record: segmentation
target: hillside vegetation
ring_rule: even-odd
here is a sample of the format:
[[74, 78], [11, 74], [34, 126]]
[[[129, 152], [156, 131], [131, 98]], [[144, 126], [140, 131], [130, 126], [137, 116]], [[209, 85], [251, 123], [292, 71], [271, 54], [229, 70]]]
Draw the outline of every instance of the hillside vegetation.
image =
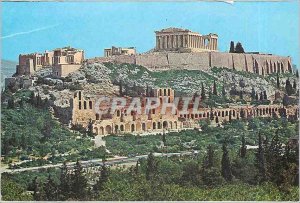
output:
[[[130, 64], [120, 64], [104, 63], [104, 68], [102, 64], [94, 64], [90, 66], [102, 66], [103, 74], [108, 74], [112, 81], [120, 81], [132, 85], [135, 83], [135, 85], [144, 87], [148, 86], [153, 87], [163, 87], [161, 88], [169, 87], [175, 90], [179, 94], [192, 95], [196, 92], [200, 92], [202, 82], [207, 90], [212, 87], [215, 80], [217, 87], [220, 93], [223, 86], [229, 92], [230, 90], [243, 91], [247, 93], [251, 93], [252, 87], [257, 91], [266, 91], [268, 95], [273, 95], [276, 88], [276, 73], [265, 77], [253, 73], [224, 68], [219, 68], [215, 67], [208, 71], [194, 70], [178, 70], [156, 71], [151, 71], [141, 66]], [[286, 79], [289, 78], [292, 82], [297, 79], [292, 73], [287, 73], [279, 75], [281, 85], [284, 86]]]

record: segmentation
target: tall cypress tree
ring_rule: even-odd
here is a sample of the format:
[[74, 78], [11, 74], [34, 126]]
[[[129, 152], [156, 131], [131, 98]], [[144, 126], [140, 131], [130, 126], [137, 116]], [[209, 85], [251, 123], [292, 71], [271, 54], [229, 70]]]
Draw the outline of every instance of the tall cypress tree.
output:
[[282, 146], [282, 144], [279, 139], [278, 130], [279, 129], [277, 129], [272, 139], [269, 147], [268, 150], [266, 158], [267, 162], [267, 175], [270, 181], [274, 182], [276, 185], [280, 185], [282, 182], [282, 181], [281, 177], [284, 166], [284, 159], [283, 153], [284, 155], [284, 150]]
[[234, 53], [235, 51], [234, 42], [232, 40], [230, 43], [230, 48], [229, 53]]
[[247, 149], [245, 141], [245, 135], [242, 135], [242, 143], [240, 151], [240, 156], [241, 158], [245, 158], [246, 156]]
[[35, 201], [39, 201], [42, 200], [41, 195], [41, 191], [38, 189], [40, 189], [39, 184], [37, 178], [38, 177], [35, 177], [32, 184], [33, 188], [33, 198]]
[[48, 178], [44, 185], [45, 196], [45, 200], [52, 201], [57, 201], [58, 199], [58, 190], [57, 186], [51, 177], [50, 173], [48, 176]]
[[293, 84], [293, 88], [296, 89], [297, 87], [296, 80], [294, 80]]
[[155, 178], [157, 174], [158, 165], [157, 161], [154, 156], [152, 152], [148, 155], [147, 161], [146, 172], [146, 180], [151, 181], [149, 180], [153, 181]]
[[68, 168], [66, 164], [66, 162], [64, 162], [61, 168], [60, 178], [59, 193], [59, 200], [65, 200], [69, 199], [70, 195], [70, 178]]
[[104, 188], [105, 183], [108, 181], [109, 175], [109, 170], [105, 163], [105, 161], [103, 161], [100, 172], [99, 177], [99, 178], [96, 183], [93, 187], [94, 192], [97, 194], [99, 194]]
[[256, 93], [254, 87], [252, 87], [251, 95], [251, 99], [254, 100], [255, 100], [256, 96]]
[[296, 73], [296, 77], [299, 78], [299, 73], [297, 68]]
[[77, 200], [85, 200], [87, 196], [88, 192], [88, 185], [87, 180], [84, 173], [81, 163], [78, 161], [77, 161], [74, 167], [74, 171], [72, 175], [71, 173], [71, 184], [72, 198], [74, 198]]
[[264, 100], [263, 99], [263, 92], [260, 92], [260, 101]]
[[288, 96], [292, 95], [294, 91], [293, 92], [293, 88], [291, 84], [289, 79], [287, 79], [286, 82], [286, 87], [285, 85], [286, 92], [288, 95]]
[[239, 42], [238, 42], [235, 47], [235, 53], [245, 53], [244, 49], [241, 43]]
[[225, 97], [226, 97], [226, 92], [224, 84], [222, 87], [222, 96]]
[[277, 88], [279, 89], [280, 88], [280, 84], [279, 75], [277, 72], [276, 82], [277, 80]]
[[231, 168], [231, 164], [228, 152], [227, 147], [225, 143], [223, 143], [222, 150], [223, 150], [223, 154], [221, 162], [221, 171], [223, 178], [227, 181], [231, 181], [233, 177], [232, 174]]
[[216, 95], [217, 95], [217, 91], [216, 82], [214, 80], [213, 87], [213, 94]]
[[240, 100], [243, 100], [243, 94], [242, 89], [239, 93]]
[[203, 168], [208, 169], [214, 167], [215, 163], [215, 159], [214, 150], [212, 145], [208, 145], [207, 150], [207, 152], [204, 158], [203, 163]]
[[267, 94], [265, 89], [263, 92], [263, 100], [267, 100]]
[[91, 118], [90, 118], [88, 123], [88, 127], [87, 132], [88, 132], [88, 136], [93, 137], [94, 137], [93, 126], [93, 122]]
[[122, 79], [119, 84], [119, 95], [122, 96], [123, 96], [123, 88]]
[[258, 176], [259, 182], [267, 181], [266, 180], [266, 168], [264, 152], [263, 146], [263, 142], [261, 134], [259, 132], [258, 137], [258, 148], [256, 154], [256, 166], [258, 169]]
[[201, 86], [201, 99], [204, 100], [206, 99], [206, 96], [204, 86], [202, 81]]

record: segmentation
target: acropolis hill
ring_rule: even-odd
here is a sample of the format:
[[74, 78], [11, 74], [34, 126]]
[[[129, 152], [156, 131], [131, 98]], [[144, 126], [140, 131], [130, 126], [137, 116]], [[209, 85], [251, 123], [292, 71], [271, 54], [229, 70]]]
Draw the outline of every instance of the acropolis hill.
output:
[[258, 52], [238, 53], [218, 52], [218, 35], [211, 33], [207, 35], [202, 35], [187, 29], [175, 28], [167, 28], [159, 31], [155, 31], [156, 37], [156, 44], [154, 49], [142, 54], [137, 53], [135, 47], [113, 47], [104, 49], [104, 57], [98, 57], [84, 60], [84, 51], [70, 47], [59, 48], [52, 51], [45, 51], [45, 54], [37, 53], [27, 54], [19, 56], [19, 65], [17, 66], [16, 75], [31, 75], [40, 69], [52, 66], [52, 76], [58, 78], [65, 77], [69, 74], [78, 70], [84, 62], [91, 64], [97, 62], [110, 62], [118, 64], [126, 63], [144, 66], [150, 70], [168, 70], [172, 69], [203, 70], [208, 70], [214, 67], [224, 67], [241, 71], [245, 71], [255, 73], [261, 75], [266, 75], [274, 73], [279, 73], [292, 72], [292, 64], [291, 57], [277, 56], [270, 54], [262, 54]]
[[97, 61], [98, 62], [129, 63], [144, 66], [151, 70], [185, 69], [192, 70], [207, 70], [213, 67], [223, 67], [265, 75], [274, 73], [292, 72], [291, 57], [277, 56], [271, 54], [249, 53], [236, 53], [218, 52], [218, 35], [216, 34], [202, 35], [187, 29], [173, 28], [167, 28], [160, 31], [156, 31], [156, 46], [152, 51], [142, 54], [126, 54], [129, 52], [116, 52], [109, 55], [104, 55], [107, 57], [97, 57], [93, 59], [89, 59], [88, 62], [92, 63]]

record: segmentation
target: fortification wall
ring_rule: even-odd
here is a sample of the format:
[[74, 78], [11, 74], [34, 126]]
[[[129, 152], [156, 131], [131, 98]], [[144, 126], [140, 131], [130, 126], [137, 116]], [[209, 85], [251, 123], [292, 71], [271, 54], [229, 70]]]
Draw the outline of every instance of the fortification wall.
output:
[[206, 52], [184, 53], [167, 52], [163, 53], [155, 53], [136, 55], [132, 55], [128, 56], [124, 55], [120, 56], [105, 57], [95, 58], [88, 61], [106, 62], [123, 63], [127, 63], [141, 65], [148, 68], [152, 70], [184, 69], [195, 70], [206, 70], [212, 67], [225, 67], [234, 69], [242, 71], [246, 71], [260, 74], [265, 75], [278, 72], [280, 73], [285, 72], [292, 71], [291, 63], [291, 58], [273, 55], [259, 54], [241, 54], [235, 53], [213, 52]]
[[150, 53], [152, 54], [136, 55], [136, 64], [141, 65], [148, 68], [153, 69], [163, 69], [170, 68], [170, 65], [168, 59], [168, 54], [166, 53]]
[[196, 53], [170, 53], [166, 56], [168, 56], [169, 66], [170, 68], [183, 69], [181, 68], [192, 70], [205, 70], [209, 69], [210, 65], [209, 58], [209, 52], [200, 52]]

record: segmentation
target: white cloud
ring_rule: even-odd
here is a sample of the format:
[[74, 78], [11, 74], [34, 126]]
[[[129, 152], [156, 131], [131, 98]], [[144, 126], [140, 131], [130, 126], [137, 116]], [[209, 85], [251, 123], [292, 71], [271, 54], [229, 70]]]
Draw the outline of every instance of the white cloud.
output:
[[36, 32], [48, 29], [55, 27], [56, 27], [60, 24], [54, 24], [56, 25], [52, 25], [48, 26], [35, 29], [28, 31], [19, 32], [11, 34], [4, 36], [1, 37], [1, 39], [5, 39], [10, 38], [21, 35], [29, 34], [35, 32]]

